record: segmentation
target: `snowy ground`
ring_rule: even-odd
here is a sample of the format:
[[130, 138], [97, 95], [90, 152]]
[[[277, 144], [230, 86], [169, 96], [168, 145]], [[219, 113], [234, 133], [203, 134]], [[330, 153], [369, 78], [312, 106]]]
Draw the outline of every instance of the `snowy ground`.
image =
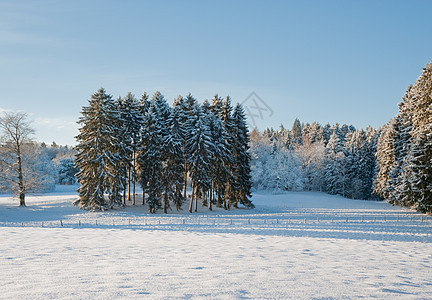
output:
[[198, 214], [171, 211], [168, 215], [158, 214], [151, 217], [141, 205], [105, 212], [86, 212], [70, 205], [77, 197], [71, 188], [62, 187], [57, 192], [28, 198], [28, 208], [19, 208], [16, 201], [7, 196], [0, 196], [0, 270], [2, 277], [0, 284], [0, 299], [111, 299], [115, 298], [182, 299], [212, 298], [217, 299], [266, 299], [270, 298], [315, 299], [377, 298], [394, 299], [432, 299], [432, 218], [381, 202], [359, 201], [318, 193], [291, 193], [276, 195], [264, 192], [255, 193], [253, 200], [257, 207], [253, 210], [209, 211], [203, 207]]

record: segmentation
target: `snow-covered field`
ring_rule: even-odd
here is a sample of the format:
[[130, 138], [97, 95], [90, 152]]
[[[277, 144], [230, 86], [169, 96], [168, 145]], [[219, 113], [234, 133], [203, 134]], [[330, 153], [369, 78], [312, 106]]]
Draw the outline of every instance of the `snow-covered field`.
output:
[[111, 299], [115, 298], [182, 299], [212, 298], [217, 299], [345, 299], [349, 298], [410, 299], [432, 299], [432, 219], [383, 202], [359, 201], [318, 193], [290, 193], [275, 195], [265, 192], [258, 192], [253, 195], [254, 210], [209, 211], [203, 207], [197, 214], [173, 211], [166, 215], [149, 215], [141, 205], [105, 212], [88, 212], [80, 210], [70, 203], [78, 197], [69, 187], [60, 187], [56, 192], [27, 198], [28, 208], [19, 208], [16, 201], [7, 196], [0, 196], [0, 299]]

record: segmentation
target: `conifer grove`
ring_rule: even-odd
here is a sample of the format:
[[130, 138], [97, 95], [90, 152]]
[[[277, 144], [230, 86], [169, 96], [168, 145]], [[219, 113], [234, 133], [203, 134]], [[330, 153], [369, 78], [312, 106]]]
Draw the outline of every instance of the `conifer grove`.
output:
[[239, 103], [233, 107], [229, 96], [224, 99], [217, 95], [210, 101], [205, 101], [201, 104], [190, 94], [183, 98], [179, 96], [171, 107], [160, 92], [156, 92], [150, 100], [145, 92], [139, 100], [130, 93], [115, 100], [102, 88], [91, 96], [88, 106], [82, 108], [82, 115], [79, 120], [80, 132], [76, 138], [78, 142], [75, 164], [79, 171], [76, 176], [80, 185], [78, 205], [82, 208], [93, 210], [103, 210], [117, 206], [125, 206], [127, 199], [136, 205], [135, 193], [136, 185], [140, 185], [143, 191], [142, 204], [148, 204], [149, 212], [154, 213], [159, 209], [167, 213], [169, 209], [181, 209], [186, 204], [190, 212], [197, 211], [199, 201], [211, 210], [213, 206], [226, 208], [236, 207], [240, 204], [248, 208], [255, 207], [250, 200], [251, 178], [250, 171], [249, 136], [244, 109]]

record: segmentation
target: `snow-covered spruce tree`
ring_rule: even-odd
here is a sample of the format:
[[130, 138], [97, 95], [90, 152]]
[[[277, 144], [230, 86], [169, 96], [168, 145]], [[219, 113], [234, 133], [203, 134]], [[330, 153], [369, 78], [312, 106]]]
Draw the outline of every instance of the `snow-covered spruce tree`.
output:
[[403, 176], [402, 174], [405, 164], [406, 160], [405, 159], [407, 155], [411, 145], [409, 132], [406, 130], [402, 114], [398, 114], [392, 121], [393, 142], [392, 145], [393, 152], [392, 155], [393, 159], [393, 163], [389, 173], [388, 172], [389, 179], [387, 187], [388, 193], [387, 198], [390, 203], [400, 205], [405, 205], [403, 203], [404, 193], [401, 193], [400, 186], [403, 180]]
[[[226, 154], [223, 158], [223, 165], [227, 171], [227, 179], [226, 177], [223, 187], [222, 198], [221, 200], [218, 196], [217, 207], [222, 207], [222, 204], [225, 209], [229, 209], [232, 204], [236, 201], [236, 192], [237, 184], [234, 173], [234, 163], [235, 163], [233, 155], [235, 134], [235, 126], [232, 114], [233, 112], [233, 108], [231, 104], [231, 99], [228, 95], [222, 102], [222, 106], [220, 114], [220, 117], [223, 123], [225, 130], [225, 136], [226, 146], [228, 150]], [[223, 203], [220, 202], [222, 199]]]
[[208, 127], [211, 134], [211, 143], [212, 147], [210, 150], [210, 154], [212, 159], [210, 161], [209, 174], [210, 184], [206, 190], [201, 190], [202, 206], [208, 206], [210, 211], [212, 210], [213, 200], [213, 196], [211, 195], [213, 192], [213, 185], [216, 175], [217, 161], [220, 155], [218, 145], [219, 147], [217, 136], [218, 126], [222, 122], [211, 112], [211, 105], [208, 100], [204, 100], [201, 106], [201, 109], [206, 119], [206, 124], [208, 124]]
[[391, 179], [389, 175], [392, 168], [394, 164], [394, 137], [395, 135], [393, 123], [395, 122], [393, 118], [387, 125], [383, 126], [380, 136], [378, 140], [376, 156], [377, 161], [378, 165], [378, 173], [375, 180], [374, 185], [374, 193], [381, 197], [385, 199], [390, 199], [391, 192], [389, 184], [390, 180]]
[[372, 187], [375, 165], [375, 161], [373, 149], [367, 140], [365, 132], [362, 130], [358, 130], [349, 134], [345, 146], [345, 155], [347, 160], [348, 172], [348, 177], [349, 183], [347, 184], [346, 195], [347, 197], [357, 199], [371, 199]]
[[340, 135], [336, 130], [331, 135], [329, 140], [325, 149], [325, 157], [324, 161], [325, 165], [325, 172], [324, 176], [325, 180], [325, 189], [327, 193], [335, 195], [340, 195], [345, 196], [346, 174], [345, 155], [343, 151], [344, 147]]
[[302, 144], [303, 140], [302, 133], [302, 126], [298, 118], [296, 118], [293, 124], [291, 132], [291, 139], [290, 137], [291, 142], [291, 146], [297, 145], [298, 144]]
[[[182, 141], [183, 163], [183, 178], [182, 183], [183, 187], [183, 201], [185, 201], [187, 197], [187, 184], [188, 174], [187, 155], [185, 147], [185, 135], [187, 131], [187, 121], [190, 115], [189, 107], [188, 107], [185, 99], [180, 95], [174, 99], [173, 105], [173, 109], [177, 110], [178, 117], [178, 121], [182, 128], [183, 128], [182, 132], [183, 136], [181, 137]], [[188, 101], [189, 105], [196, 105], [196, 100], [192, 97], [190, 93], [188, 95]], [[192, 101], [189, 99], [194, 99]]]
[[323, 129], [323, 137], [325, 142], [325, 146], [326, 146], [329, 140], [332, 133], [331, 129], [331, 125], [328, 123], [326, 124], [322, 127]]
[[104, 147], [109, 160], [106, 164], [108, 170], [107, 175], [107, 181], [108, 183], [107, 190], [109, 202], [109, 206], [111, 209], [115, 205], [123, 206], [121, 193], [124, 188], [124, 183], [127, 175], [125, 162], [128, 160], [124, 139], [124, 131], [122, 127], [123, 120], [116, 102], [112, 100], [107, 102], [107, 111], [106, 120], [109, 125], [109, 130], [106, 134], [110, 133], [110, 137], [106, 139], [107, 144]]
[[222, 115], [223, 99], [217, 94], [215, 94], [211, 101], [210, 111], [217, 117], [221, 119], [222, 119], [221, 113]]
[[412, 180], [413, 171], [411, 162], [413, 157], [412, 154], [412, 150], [411, 133], [413, 126], [412, 122], [414, 97], [415, 91], [414, 87], [410, 84], [403, 98], [403, 100], [399, 105], [399, 113], [396, 118], [399, 120], [397, 128], [398, 128], [397, 135], [395, 136], [394, 149], [395, 163], [397, 171], [392, 171], [390, 176], [397, 179], [397, 181], [392, 181], [398, 183], [394, 188], [393, 198], [396, 199], [398, 205], [410, 207], [414, 206], [416, 202], [413, 191]]
[[182, 141], [179, 135], [178, 128], [175, 136], [172, 135], [171, 128], [172, 123], [169, 123], [169, 119], [171, 115], [171, 109], [162, 94], [156, 93], [153, 98], [159, 119], [159, 132], [161, 139], [160, 150], [160, 157], [162, 169], [160, 174], [161, 178], [160, 179], [162, 186], [165, 190], [162, 190], [161, 199], [163, 203], [164, 212], [167, 213], [167, 209], [170, 208], [169, 201], [173, 199], [173, 194], [175, 183], [179, 181], [177, 177], [178, 173], [175, 166], [169, 164], [179, 161], [179, 155], [182, 155], [181, 146]]
[[197, 212], [197, 199], [201, 193], [205, 192], [210, 188], [211, 180], [211, 169], [212, 151], [213, 147], [211, 137], [211, 132], [208, 125], [206, 116], [203, 113], [200, 106], [195, 105], [186, 127], [187, 131], [185, 137], [185, 148], [187, 155], [187, 163], [192, 182], [192, 195], [189, 208], [190, 213], [193, 209]]
[[223, 203], [223, 194], [225, 190], [225, 184], [231, 175], [225, 166], [226, 157], [232, 157], [231, 149], [228, 149], [225, 129], [221, 119], [217, 117], [214, 113], [210, 112], [207, 116], [209, 120], [208, 121], [211, 134], [211, 139], [213, 148], [212, 151], [213, 155], [212, 164], [212, 175], [211, 177], [212, 181], [210, 193], [209, 205], [209, 209], [212, 210], [212, 206], [217, 204], [217, 199], [219, 199], [219, 203]]
[[169, 115], [169, 108], [163, 96], [160, 92], [156, 92], [153, 96], [147, 113], [145, 116], [141, 132], [141, 138], [140, 150], [137, 159], [139, 177], [139, 181], [142, 187], [144, 193], [148, 194], [147, 204], [148, 204], [150, 213], [155, 213], [157, 209], [161, 207], [161, 199], [163, 191], [162, 182], [162, 171], [163, 167], [162, 162], [163, 142], [163, 138], [167, 130], [166, 125], [166, 121]]
[[63, 185], [71, 185], [76, 183], [76, 179], [75, 175], [76, 175], [78, 171], [75, 167], [74, 159], [70, 157], [65, 157], [67, 158], [62, 158], [57, 161], [56, 170], [57, 168], [57, 183]]
[[250, 200], [252, 183], [251, 180], [251, 167], [250, 165], [251, 157], [248, 151], [249, 149], [249, 131], [247, 126], [245, 113], [242, 104], [237, 104], [234, 109], [233, 115], [234, 135], [232, 150], [234, 160], [233, 173], [236, 185], [235, 189], [236, 196], [233, 202], [233, 206], [237, 207], [239, 202], [247, 208], [254, 208], [254, 206]]
[[[184, 125], [186, 133], [192, 129], [194, 128], [188, 128], [189, 124], [190, 124], [188, 121], [193, 115], [197, 105], [199, 105], [196, 99], [190, 94], [192, 93], [188, 93], [188, 94], [180, 104], [179, 104], [182, 109], [183, 113], [184, 111], [183, 117], [185, 118], [181, 121]], [[188, 157], [190, 157], [190, 153], [187, 152], [186, 144], [183, 145], [184, 151], [184, 196], [186, 199], [187, 195], [187, 190], [188, 178], [189, 172]], [[186, 143], [186, 139], [185, 142], [183, 143]]]
[[151, 104], [148, 94], [144, 92], [140, 99], [138, 109], [139, 109], [139, 113], [141, 117], [141, 128], [138, 134], [136, 146], [135, 161], [135, 167], [134, 171], [136, 175], [136, 179], [141, 185], [143, 190], [142, 199], [142, 205], [145, 205], [146, 201], [145, 192], [146, 194], [146, 188], [148, 183], [150, 179], [148, 172], [146, 170], [146, 166], [142, 161], [140, 165], [138, 162], [139, 155], [145, 151], [147, 143], [145, 134], [148, 133], [144, 128], [147, 115], [149, 111]]
[[149, 95], [145, 92], [144, 92], [139, 101], [138, 106], [139, 106], [138, 108], [140, 111], [141, 116], [146, 116], [144, 115], [148, 112], [150, 105]]
[[291, 148], [290, 131], [287, 129], [281, 124], [280, 129], [280, 131], [279, 136], [280, 134], [279, 140], [281, 144], [282, 145], [286, 148], [289, 149]]
[[[123, 139], [123, 147], [125, 154], [125, 161], [127, 164], [127, 192], [128, 190], [127, 200], [132, 201], [132, 204], [135, 205], [135, 188], [136, 174], [135, 170], [136, 162], [136, 154], [140, 137], [139, 136], [141, 128], [143, 124], [143, 116], [138, 102], [135, 98], [134, 95], [129, 92], [121, 102], [121, 109], [120, 113], [121, 121], [121, 127]], [[132, 186], [132, 200], [131, 197], [131, 184]]]
[[[79, 197], [75, 204], [79, 204], [81, 208], [88, 209], [105, 209], [111, 207], [115, 204], [121, 204], [121, 198], [119, 194], [121, 190], [122, 174], [118, 171], [118, 167], [121, 163], [122, 159], [118, 154], [119, 137], [120, 133], [119, 129], [114, 125], [117, 124], [118, 116], [112, 96], [106, 93], [104, 88], [100, 88], [96, 93], [92, 95], [88, 106], [82, 108], [82, 115], [78, 122], [81, 126], [79, 135], [76, 137], [78, 144], [76, 148], [78, 153], [75, 162], [76, 166], [79, 171], [76, 176], [81, 187], [78, 189]], [[109, 203], [106, 203], [104, 196], [105, 191], [109, 193]]]
[[169, 203], [172, 202], [176, 209], [180, 210], [184, 200], [182, 192], [184, 177], [184, 161], [183, 146], [185, 133], [181, 121], [182, 112], [178, 107], [171, 109], [171, 113], [166, 122], [167, 130], [163, 136], [163, 144], [164, 146], [162, 154], [162, 162], [163, 166], [162, 173], [162, 182], [164, 189], [164, 211], [166, 214], [169, 207], [170, 207]]
[[324, 131], [322, 127], [319, 123], [315, 122], [311, 124], [306, 123], [303, 127], [302, 130], [302, 136], [309, 139], [310, 143], [313, 143], [321, 141], [324, 145]]
[[222, 207], [227, 182], [229, 181], [232, 176], [230, 171], [230, 167], [233, 163], [232, 150], [230, 146], [231, 140], [230, 135], [232, 131], [231, 127], [228, 131], [226, 124], [232, 124], [229, 117], [231, 112], [229, 105], [225, 106], [225, 111], [223, 99], [216, 94], [213, 98], [210, 106], [210, 110], [213, 115], [211, 118], [210, 127], [212, 134], [212, 140], [214, 147], [215, 158], [213, 161], [213, 168], [214, 176], [212, 182], [212, 190], [210, 198], [210, 204], [209, 209], [214, 204], [218, 207]]
[[124, 113], [122, 113], [126, 110], [124, 106], [123, 99], [119, 96], [115, 102], [116, 107], [117, 117], [113, 122], [113, 126], [118, 129], [119, 134], [120, 138], [116, 146], [117, 150], [117, 155], [121, 156], [121, 162], [117, 166], [117, 173], [121, 174], [122, 182], [121, 181], [123, 194], [122, 199], [122, 205], [126, 205], [126, 193], [128, 189], [128, 172], [131, 163], [129, 154], [130, 150], [128, 147], [128, 138], [129, 134], [125, 125]]

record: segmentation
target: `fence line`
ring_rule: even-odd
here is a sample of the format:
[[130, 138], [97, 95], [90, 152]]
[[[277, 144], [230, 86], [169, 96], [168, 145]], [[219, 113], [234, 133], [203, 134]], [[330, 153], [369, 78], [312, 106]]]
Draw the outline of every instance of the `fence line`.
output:
[[[432, 226], [432, 217], [423, 215], [417, 217], [410, 215], [399, 215], [391, 217], [385, 216], [378, 217], [376, 216], [365, 216], [363, 215], [355, 217], [350, 216], [324, 217], [313, 217], [309, 218], [297, 216], [299, 217], [275, 218], [270, 218], [250, 217], [246, 218], [242, 217], [236, 218], [225, 216], [215, 216], [171, 217], [149, 216], [142, 218], [123, 218], [84, 220], [79, 219], [75, 220], [40, 221], [39, 223], [34, 221], [24, 222], [20, 222], [21, 227], [40, 227], [44, 228], [67, 227], [73, 227], [77, 225], [79, 227], [102, 227], [104, 226], [121, 227], [152, 226], [182, 225], [189, 226], [260, 226], [266, 225], [264, 227], [276, 226], [281, 228], [285, 226], [306, 224], [310, 226], [330, 224], [344, 226], [343, 224], [365, 225], [376, 224], [391, 224], [401, 226], [408, 224], [429, 223], [428, 226]], [[9, 226], [18, 223], [12, 222], [0, 223], [0, 226], [4, 225]]]

